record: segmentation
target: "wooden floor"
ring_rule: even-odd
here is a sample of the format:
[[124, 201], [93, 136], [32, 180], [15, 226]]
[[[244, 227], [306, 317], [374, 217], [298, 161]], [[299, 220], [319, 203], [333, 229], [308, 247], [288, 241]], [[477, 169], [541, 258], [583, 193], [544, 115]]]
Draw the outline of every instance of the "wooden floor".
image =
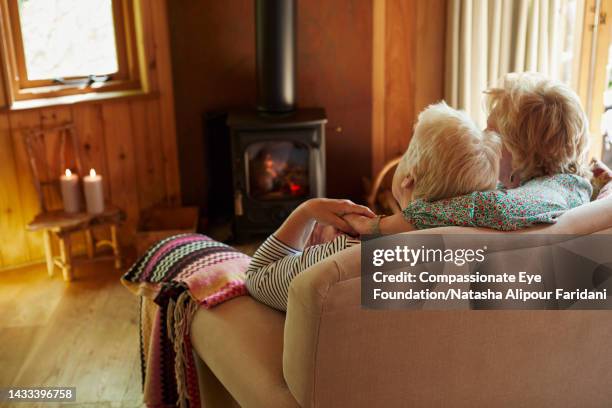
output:
[[[141, 407], [141, 384], [139, 360], [138, 311], [138, 299], [120, 284], [121, 271], [114, 270], [108, 261], [79, 265], [75, 271], [76, 280], [68, 284], [61, 280], [61, 273], [57, 272], [53, 278], [49, 278], [43, 265], [38, 265], [7, 271], [0, 271], [0, 387], [15, 386], [76, 386], [77, 402], [71, 406], [98, 407]], [[33, 403], [9, 404], [13, 407], [35, 407]], [[39, 405], [46, 408], [59, 405], [44, 403]]]

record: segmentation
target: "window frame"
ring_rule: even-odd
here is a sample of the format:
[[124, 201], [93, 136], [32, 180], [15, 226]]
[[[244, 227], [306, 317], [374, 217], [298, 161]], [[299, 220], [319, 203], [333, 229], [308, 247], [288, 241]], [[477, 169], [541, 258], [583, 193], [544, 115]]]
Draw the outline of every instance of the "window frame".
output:
[[[57, 84], [51, 79], [42, 79], [32, 80], [28, 79], [25, 57], [25, 50], [21, 30], [18, 0], [0, 0], [1, 24], [1, 31], [4, 37], [3, 48], [5, 75], [12, 101], [49, 98], [60, 96], [99, 92], [130, 90], [141, 88], [139, 72], [134, 15], [133, 2], [129, 0], [111, 0], [113, 11], [113, 15], [118, 71], [112, 74], [111, 79], [103, 83], [98, 83], [95, 87], [89, 86], [85, 87], [79, 84]], [[65, 77], [66, 80], [86, 79], [88, 77]]]
[[[590, 138], [590, 157], [601, 159], [603, 155], [604, 141], [601, 126], [602, 119], [604, 112], [604, 103], [603, 98], [604, 92], [607, 87], [607, 68], [609, 48], [611, 43], [612, 23], [604, 16], [612, 14], [612, 0], [601, 0], [599, 10], [596, 5], [598, 0], [586, 0], [584, 4], [580, 53], [575, 67], [577, 73], [576, 86], [578, 94], [588, 117]], [[597, 26], [596, 35], [594, 35], [594, 28], [597, 20]], [[599, 16], [594, 14], [599, 11]]]

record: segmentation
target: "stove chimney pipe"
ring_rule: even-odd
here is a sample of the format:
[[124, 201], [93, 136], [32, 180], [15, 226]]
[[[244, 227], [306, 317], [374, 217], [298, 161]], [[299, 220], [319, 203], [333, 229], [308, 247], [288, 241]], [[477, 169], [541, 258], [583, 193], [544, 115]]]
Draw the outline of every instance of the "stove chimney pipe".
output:
[[270, 113], [278, 113], [289, 112], [295, 110], [296, 88], [295, 84], [296, 70], [296, 0], [255, 0], [256, 51], [257, 99], [257, 107], [258, 111]]

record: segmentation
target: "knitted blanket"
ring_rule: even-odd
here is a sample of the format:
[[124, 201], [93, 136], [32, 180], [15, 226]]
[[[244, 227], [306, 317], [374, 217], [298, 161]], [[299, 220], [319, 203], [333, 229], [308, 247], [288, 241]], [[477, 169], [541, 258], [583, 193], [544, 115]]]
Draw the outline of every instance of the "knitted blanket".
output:
[[159, 306], [155, 311], [154, 316], [143, 321], [141, 313], [140, 336], [141, 364], [143, 379], [144, 402], [149, 407], [200, 407], [200, 401], [189, 330], [193, 316], [200, 306], [210, 308], [224, 301], [247, 293], [244, 281], [244, 274], [250, 261], [250, 257], [227, 245], [200, 234], [185, 234], [167, 238], [153, 245], [121, 278], [122, 283], [135, 294], [154, 301]]

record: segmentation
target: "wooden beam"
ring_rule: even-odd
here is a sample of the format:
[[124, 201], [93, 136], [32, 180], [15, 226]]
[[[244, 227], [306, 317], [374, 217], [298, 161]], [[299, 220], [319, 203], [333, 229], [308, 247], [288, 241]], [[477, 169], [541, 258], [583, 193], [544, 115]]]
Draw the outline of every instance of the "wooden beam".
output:
[[24, 263], [30, 261], [29, 249], [26, 240], [25, 222], [22, 210], [22, 203], [14, 154], [13, 144], [9, 126], [8, 115], [0, 113], [0, 229], [0, 266], [9, 266]]
[[[26, 111], [24, 112], [17, 112], [9, 114], [9, 119], [13, 149], [12, 153], [15, 163], [15, 174], [19, 188], [20, 205], [24, 222], [23, 228], [25, 229], [26, 224], [33, 220], [35, 216], [40, 210], [40, 202], [34, 184], [28, 157], [25, 146], [23, 129], [40, 126], [41, 122], [41, 116], [39, 111]], [[25, 242], [22, 243], [27, 246], [29, 254], [29, 261], [35, 261], [42, 260], [44, 255], [43, 241], [42, 232], [29, 232], [25, 234]], [[15, 232], [11, 230], [11, 234]]]
[[142, 153], [135, 150], [133, 142], [132, 122], [128, 102], [117, 103], [107, 104], [102, 107], [102, 113], [107, 162], [109, 173], [105, 176], [110, 178], [110, 190], [105, 194], [110, 202], [125, 211], [127, 216], [126, 222], [121, 230], [120, 239], [121, 245], [132, 245], [139, 216], [139, 201], [138, 190], [141, 183], [156, 182], [149, 179], [141, 180], [137, 179], [135, 155]]
[[372, 56], [373, 60], [372, 65], [372, 133], [371, 137], [372, 151], [372, 168], [371, 172], [373, 177], [382, 169], [386, 160], [385, 149], [385, 105], [386, 99], [385, 88], [385, 58], [386, 0], [373, 0], [373, 23]]
[[175, 120], [174, 97], [169, 36], [169, 31], [166, 0], [153, 0], [149, 2], [151, 9], [151, 22], [155, 30], [153, 31], [156, 54], [155, 58], [158, 78], [160, 97], [159, 101], [160, 111], [160, 127], [162, 131], [161, 146], [164, 154], [166, 186], [168, 195], [168, 204], [175, 205], [180, 205], [181, 201], [180, 192], [180, 179], [177, 148], [177, 140]]
[[446, 0], [415, 1], [401, 0], [373, 0], [373, 55], [372, 78], [373, 99], [372, 118], [372, 174], [376, 174], [387, 162], [404, 153], [412, 136], [413, 128], [420, 112], [429, 105], [443, 99], [444, 87], [445, 36], [446, 14]]
[[444, 99], [444, 88], [446, 28], [446, 0], [417, 1], [417, 13], [415, 39], [416, 47], [416, 54], [414, 62], [415, 79], [414, 96], [414, 115], [415, 121], [420, 112], [429, 105]]
[[165, 170], [162, 151], [159, 147], [161, 143], [159, 105], [158, 101], [151, 101], [147, 103], [130, 103], [130, 114], [132, 122], [132, 131], [134, 148], [138, 153], [135, 157], [136, 174], [139, 180], [150, 180], [152, 182], [138, 183], [138, 194], [141, 209], [147, 209], [167, 202]]

